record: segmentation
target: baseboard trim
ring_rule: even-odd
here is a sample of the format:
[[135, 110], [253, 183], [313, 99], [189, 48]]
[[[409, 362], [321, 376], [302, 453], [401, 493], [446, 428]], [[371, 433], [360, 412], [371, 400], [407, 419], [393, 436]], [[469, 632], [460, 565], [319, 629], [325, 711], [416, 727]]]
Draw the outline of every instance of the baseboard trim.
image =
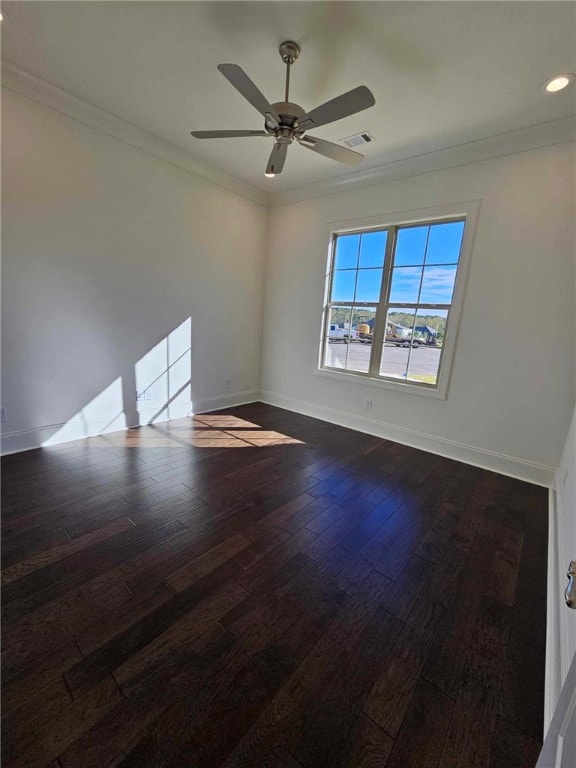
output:
[[198, 414], [205, 413], [241, 405], [249, 404], [260, 400], [260, 394], [259, 390], [250, 390], [228, 395], [200, 399], [194, 402], [193, 413]]
[[316, 418], [442, 456], [541, 486], [550, 487], [554, 479], [555, 468], [529, 462], [513, 457], [401, 427], [397, 425], [347, 412], [261, 389], [260, 398], [262, 402]]
[[[7, 455], [71, 441], [136, 427], [148, 423], [158, 423], [185, 417], [191, 413], [200, 414], [259, 401], [383, 438], [545, 487], [549, 487], [553, 484], [555, 469], [472, 446], [401, 427], [390, 423], [335, 409], [265, 390], [249, 390], [226, 395], [198, 399], [193, 402], [174, 405], [160, 412], [152, 404], [141, 412], [138, 425], [119, 421], [123, 415], [44, 426], [22, 431], [4, 433], [1, 437], [1, 455]], [[62, 430], [61, 438], [53, 439]]]
[[123, 413], [121, 414], [111, 415], [81, 420], [77, 419], [71, 421], [36, 427], [30, 429], [8, 432], [4, 432], [1, 436], [1, 455], [3, 456], [55, 445], [122, 430], [129, 428]]
[[259, 390], [250, 390], [227, 395], [200, 399], [166, 406], [162, 404], [148, 403], [139, 410], [138, 423], [128, 424], [124, 414], [119, 414], [42, 426], [30, 429], [3, 433], [0, 438], [1, 442], [0, 455], [4, 456], [92, 437], [135, 428], [149, 423], [161, 423], [186, 417], [192, 414], [212, 411], [249, 403], [258, 400]]

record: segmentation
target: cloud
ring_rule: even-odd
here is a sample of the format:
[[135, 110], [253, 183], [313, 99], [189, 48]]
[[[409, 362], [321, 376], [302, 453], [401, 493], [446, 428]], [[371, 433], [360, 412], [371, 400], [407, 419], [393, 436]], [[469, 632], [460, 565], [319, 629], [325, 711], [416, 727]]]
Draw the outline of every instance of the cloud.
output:
[[[429, 266], [424, 268], [424, 275], [422, 279], [422, 267], [403, 267], [394, 269], [390, 301], [400, 303], [416, 303], [418, 299], [420, 303], [451, 303], [456, 271], [456, 266]], [[418, 298], [421, 278], [422, 286], [419, 299]]]

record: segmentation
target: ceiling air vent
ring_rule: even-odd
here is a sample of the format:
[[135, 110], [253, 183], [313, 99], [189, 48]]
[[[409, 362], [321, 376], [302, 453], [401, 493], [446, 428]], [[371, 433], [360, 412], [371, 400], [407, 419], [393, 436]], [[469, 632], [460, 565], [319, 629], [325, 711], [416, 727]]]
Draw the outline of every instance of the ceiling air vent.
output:
[[354, 149], [360, 146], [374, 141], [374, 137], [368, 132], [366, 131], [340, 140], [340, 143], [350, 149]]

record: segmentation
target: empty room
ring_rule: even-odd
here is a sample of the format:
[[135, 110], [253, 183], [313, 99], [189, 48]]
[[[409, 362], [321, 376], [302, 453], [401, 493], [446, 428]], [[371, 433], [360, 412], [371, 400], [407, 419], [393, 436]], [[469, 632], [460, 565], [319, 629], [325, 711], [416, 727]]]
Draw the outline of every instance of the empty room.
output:
[[2, 453], [2, 766], [19, 768], [576, 768], [576, 2], [301, 2], [109, 0], [2, 0], [0, 10], [2, 49], [2, 384], [0, 394]]

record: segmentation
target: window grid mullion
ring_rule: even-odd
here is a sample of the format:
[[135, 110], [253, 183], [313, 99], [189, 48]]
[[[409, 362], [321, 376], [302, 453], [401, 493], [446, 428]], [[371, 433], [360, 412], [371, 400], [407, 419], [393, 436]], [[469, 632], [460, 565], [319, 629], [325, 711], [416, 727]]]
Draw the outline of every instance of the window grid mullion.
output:
[[325, 297], [326, 303], [324, 311], [323, 336], [321, 348], [321, 355], [320, 364], [322, 367], [325, 363], [326, 357], [326, 345], [329, 334], [330, 314], [330, 302], [332, 295], [333, 284], [335, 257], [338, 237], [337, 236], [332, 239], [330, 246], [329, 261], [329, 275], [327, 295]]
[[451, 305], [449, 304], [434, 304], [411, 302], [406, 302], [402, 303], [398, 302], [389, 302], [388, 306], [393, 309], [407, 309], [417, 307], [424, 309], [449, 309]]
[[369, 373], [374, 376], [380, 376], [381, 357], [382, 357], [387, 314], [387, 304], [391, 275], [392, 264], [395, 247], [397, 227], [391, 226], [388, 230], [380, 297], [377, 307], [373, 333], [371, 354], [369, 365]]
[[[414, 306], [414, 313], [410, 338], [413, 339], [416, 320], [418, 312], [419, 302], [421, 295], [428, 248], [431, 230], [431, 226], [428, 226], [427, 230], [423, 261], [421, 269], [421, 275], [419, 285], [417, 300], [416, 304]], [[408, 351], [408, 357], [406, 365], [406, 373], [405, 378], [408, 379], [408, 377], [413, 349], [412, 343], [411, 342]]]

